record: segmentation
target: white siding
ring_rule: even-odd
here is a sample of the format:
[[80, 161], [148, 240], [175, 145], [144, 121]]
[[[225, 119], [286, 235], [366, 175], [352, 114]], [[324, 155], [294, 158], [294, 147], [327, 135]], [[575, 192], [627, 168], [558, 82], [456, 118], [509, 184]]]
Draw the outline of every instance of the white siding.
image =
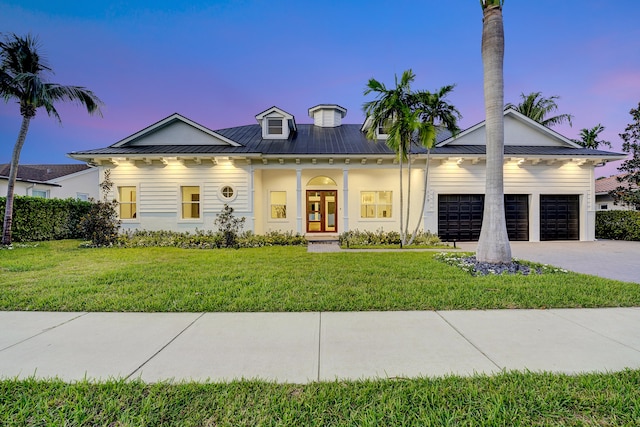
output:
[[153, 131], [127, 144], [127, 146], [169, 145], [229, 145], [226, 142], [219, 140], [204, 132], [186, 123], [179, 121], [175, 121], [168, 125]]
[[[123, 221], [123, 228], [158, 229], [189, 231], [200, 229], [214, 229], [213, 221], [226, 203], [235, 210], [234, 214], [239, 217], [250, 217], [246, 227], [253, 227], [249, 189], [250, 173], [249, 168], [225, 163], [214, 165], [185, 166], [177, 163], [164, 166], [159, 164], [147, 165], [142, 163], [130, 164], [125, 163], [111, 169], [111, 179], [113, 183], [111, 198], [115, 197], [118, 186], [137, 186], [137, 210], [138, 214], [136, 219]], [[180, 210], [180, 186], [201, 186], [201, 206], [202, 218], [193, 220], [182, 220]], [[222, 198], [218, 190], [227, 184], [235, 189], [235, 196], [229, 201]]]
[[[504, 116], [504, 141], [505, 145], [538, 146], [566, 146], [568, 145], [564, 142], [551, 131], [545, 134], [545, 137], [541, 137], [541, 131], [525, 123], [521, 120], [508, 115]], [[452, 140], [447, 145], [486, 145], [486, 128], [483, 126]]]
[[[529, 194], [529, 207], [530, 241], [538, 241], [540, 236], [539, 217], [539, 205], [540, 195], [580, 195], [580, 240], [593, 240], [593, 200], [594, 196], [591, 190], [592, 166], [579, 166], [573, 162], [556, 162], [550, 165], [543, 162], [536, 165], [527, 164], [519, 165], [513, 161], [506, 161], [504, 167], [504, 190], [506, 194]], [[453, 161], [449, 161], [434, 165], [431, 176], [429, 212], [426, 228], [437, 231], [437, 195], [442, 194], [484, 194], [485, 184], [485, 162], [481, 161], [475, 165], [465, 162], [460, 165]]]
[[92, 168], [83, 171], [51, 180], [51, 182], [61, 185], [61, 187], [52, 187], [51, 192], [51, 197], [64, 199], [69, 198], [77, 198], [79, 194], [87, 194], [89, 198], [99, 199], [99, 177], [98, 168]]

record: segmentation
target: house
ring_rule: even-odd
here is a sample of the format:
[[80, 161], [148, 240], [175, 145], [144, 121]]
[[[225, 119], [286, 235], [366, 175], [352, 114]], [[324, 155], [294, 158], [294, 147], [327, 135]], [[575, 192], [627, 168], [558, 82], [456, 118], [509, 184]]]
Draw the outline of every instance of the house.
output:
[[[95, 199], [99, 198], [98, 187], [98, 169], [83, 163], [73, 164], [52, 164], [30, 165], [19, 165], [17, 175], [16, 183], [14, 187], [14, 194], [21, 196], [31, 196], [47, 198], [76, 198], [82, 200]], [[0, 196], [6, 196], [10, 164], [0, 164]]]
[[[372, 141], [365, 138], [370, 121], [360, 124], [343, 124], [347, 110], [336, 104], [321, 104], [307, 110], [313, 124], [298, 124], [293, 115], [275, 106], [255, 115], [255, 124], [216, 130], [211, 130], [178, 114], [173, 114], [108, 147], [70, 153], [70, 157], [98, 166], [102, 177], [108, 168], [114, 185], [112, 196], [120, 202], [120, 217], [124, 229], [192, 231], [214, 228], [214, 220], [226, 203], [235, 209], [235, 215], [246, 217], [246, 228], [258, 234], [276, 230], [302, 233], [309, 238], [332, 237], [349, 230], [399, 230], [400, 210], [399, 167], [396, 156], [385, 144], [386, 135], [377, 130], [378, 140]], [[594, 194], [594, 167], [608, 161], [625, 158], [621, 154], [582, 148], [563, 136], [508, 108], [505, 112], [505, 150], [504, 181], [507, 223], [510, 239], [531, 241], [572, 239], [594, 240], [595, 201]], [[424, 214], [418, 218], [424, 187], [426, 150], [415, 146], [411, 157], [412, 191], [410, 201], [412, 213], [411, 226], [438, 233], [445, 240], [478, 240], [482, 220], [486, 164], [484, 123], [479, 123], [454, 137], [440, 133], [435, 147], [431, 152], [428, 190]]]
[[[635, 210], [635, 207], [627, 205], [623, 203], [615, 204], [613, 198], [610, 194], [610, 192], [621, 186], [627, 186], [629, 182], [621, 182], [617, 179], [624, 176], [624, 174], [609, 176], [611, 177], [600, 178], [595, 181], [595, 196], [596, 210]], [[631, 187], [635, 189], [635, 186]]]

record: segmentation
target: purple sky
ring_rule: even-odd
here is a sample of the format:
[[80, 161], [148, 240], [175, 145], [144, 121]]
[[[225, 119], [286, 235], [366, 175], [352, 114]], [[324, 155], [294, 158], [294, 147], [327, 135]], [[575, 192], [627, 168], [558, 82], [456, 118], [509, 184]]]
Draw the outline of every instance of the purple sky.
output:
[[[298, 123], [310, 123], [306, 109], [321, 103], [336, 103], [348, 109], [346, 123], [363, 123], [363, 89], [371, 76], [392, 86], [394, 76], [411, 67], [417, 76], [413, 89], [435, 90], [447, 84], [457, 84], [450, 100], [463, 114], [462, 129], [484, 120], [481, 53], [482, 12], [478, 0], [458, 0], [278, 1], [241, 0], [176, 2], [172, 1], [0, 1], [0, 32], [38, 35], [47, 60], [56, 72], [51, 82], [84, 86], [94, 91], [105, 103], [103, 118], [89, 115], [74, 105], [60, 105], [61, 126], [42, 109], [32, 122], [20, 163], [62, 163], [74, 161], [66, 157], [67, 152], [108, 146], [175, 112], [214, 130], [256, 122], [254, 116], [275, 104], [295, 116]], [[559, 126], [554, 129], [570, 138], [577, 138], [580, 130], [601, 123], [606, 129], [601, 136], [613, 143], [613, 151], [621, 151], [620, 134], [631, 120], [629, 110], [640, 102], [640, 1], [604, 2], [600, 0], [507, 0], [503, 11], [506, 43], [505, 64], [505, 102], [518, 103], [520, 94], [541, 91], [545, 96], [558, 95], [559, 112], [575, 115], [573, 127]], [[0, 163], [7, 163], [21, 123], [17, 103], [0, 103]], [[615, 174], [618, 162], [596, 170], [596, 176]]]

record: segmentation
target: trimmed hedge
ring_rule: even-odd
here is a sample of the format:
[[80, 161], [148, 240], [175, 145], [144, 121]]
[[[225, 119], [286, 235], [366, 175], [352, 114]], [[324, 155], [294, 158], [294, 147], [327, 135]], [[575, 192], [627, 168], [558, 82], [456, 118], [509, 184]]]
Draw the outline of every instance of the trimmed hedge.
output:
[[[12, 232], [12, 240], [18, 242], [82, 238], [78, 225], [82, 216], [89, 212], [92, 203], [73, 199], [47, 199], [38, 197], [22, 196], [15, 196], [14, 200]], [[0, 197], [0, 220], [3, 222], [6, 202], [6, 197]]]
[[[361, 246], [390, 245], [399, 245], [401, 241], [400, 233], [396, 231], [385, 232], [382, 228], [375, 231], [361, 231], [357, 229], [339, 234], [339, 244], [342, 246], [352, 246], [350, 245]], [[419, 231], [412, 245], [437, 245], [442, 243], [438, 236], [430, 232]]]
[[595, 234], [596, 238], [605, 239], [640, 241], [640, 211], [614, 210], [610, 211], [596, 211], [596, 221]]
[[[214, 249], [229, 247], [222, 231], [209, 231], [198, 230], [194, 233], [184, 232], [139, 230], [126, 231], [119, 235], [115, 245], [122, 247], [176, 247], [188, 249]], [[307, 241], [303, 236], [289, 232], [272, 231], [264, 235], [256, 235], [248, 231], [238, 235], [235, 248], [251, 248], [269, 246], [307, 246]]]

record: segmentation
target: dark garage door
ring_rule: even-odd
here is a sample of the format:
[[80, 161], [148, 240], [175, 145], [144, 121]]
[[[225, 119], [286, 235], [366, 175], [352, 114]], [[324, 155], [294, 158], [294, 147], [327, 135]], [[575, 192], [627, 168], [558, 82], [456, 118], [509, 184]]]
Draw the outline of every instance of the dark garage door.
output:
[[579, 240], [579, 195], [540, 195], [540, 238], [542, 241], [555, 240]]
[[[484, 195], [464, 195], [455, 194], [451, 195], [438, 195], [438, 234], [443, 241], [475, 241], [479, 239], [482, 222], [484, 206]], [[505, 195], [505, 211], [509, 241], [529, 241], [528, 195]]]

